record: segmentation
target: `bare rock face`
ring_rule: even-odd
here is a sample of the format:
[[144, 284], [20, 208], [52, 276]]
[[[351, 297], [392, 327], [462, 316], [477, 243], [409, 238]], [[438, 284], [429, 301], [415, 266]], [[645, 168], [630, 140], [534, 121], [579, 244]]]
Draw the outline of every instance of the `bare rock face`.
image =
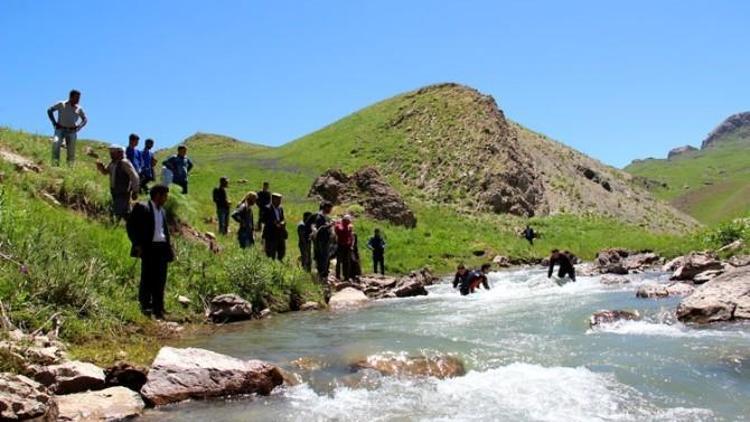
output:
[[750, 319], [750, 267], [742, 267], [726, 273], [698, 287], [693, 294], [683, 299], [677, 309], [677, 318], [683, 322], [706, 323], [721, 321], [744, 320]]
[[142, 396], [149, 402], [157, 406], [189, 399], [201, 399], [213, 397], [247, 394], [268, 395], [277, 386], [283, 384], [283, 376], [277, 367], [259, 360], [245, 361], [206, 350], [194, 348], [179, 349], [170, 347], [163, 347], [156, 356], [149, 372], [147, 382], [141, 390]]
[[367, 304], [371, 300], [363, 292], [352, 287], [347, 287], [333, 295], [330, 299], [328, 304], [331, 310], [339, 310], [359, 307]]
[[143, 401], [138, 393], [124, 387], [113, 387], [100, 391], [80, 393], [55, 397], [59, 410], [59, 421], [72, 422], [117, 421], [133, 418], [141, 414], [145, 406]]
[[236, 294], [225, 294], [214, 297], [211, 301], [208, 317], [215, 321], [220, 321], [225, 322], [251, 319], [253, 315], [253, 309], [250, 303]]
[[680, 147], [674, 148], [669, 151], [667, 158], [671, 160], [679, 156], [686, 154], [686, 153], [698, 151], [698, 149], [694, 147], [689, 145], [685, 145]]
[[732, 115], [725, 120], [717, 127], [703, 140], [701, 149], [704, 149], [715, 146], [717, 141], [724, 136], [739, 129], [750, 127], [750, 112], [745, 112]]
[[105, 375], [104, 370], [91, 363], [76, 361], [71, 361], [60, 364], [43, 367], [37, 366], [30, 367], [31, 372], [33, 372], [35, 380], [46, 386], [52, 391], [59, 395], [76, 393], [91, 390], [99, 390], [105, 387]]
[[722, 270], [723, 266], [722, 263], [710, 255], [702, 253], [692, 253], [685, 256], [675, 270], [671, 278], [673, 280], [692, 280], [697, 275], [705, 271], [712, 270]]
[[637, 311], [619, 310], [600, 310], [591, 315], [589, 322], [591, 328], [602, 324], [614, 322], [620, 320], [640, 320], [640, 315]]
[[134, 391], [139, 392], [147, 380], [148, 369], [146, 368], [134, 365], [124, 362], [119, 362], [105, 370], [105, 385], [108, 387], [122, 386]]
[[403, 356], [386, 354], [388, 355], [374, 355], [368, 357], [364, 360], [353, 363], [351, 368], [356, 371], [364, 369], [374, 369], [386, 376], [403, 377], [435, 377], [441, 379], [457, 377], [465, 375], [465, 369], [463, 363], [455, 357], [442, 355], [426, 357], [427, 356]]
[[335, 204], [348, 203], [358, 203], [364, 208], [366, 214], [375, 219], [388, 221], [393, 224], [411, 228], [416, 227], [416, 218], [397, 191], [389, 184], [385, 180], [374, 167], [364, 167], [350, 176], [337, 169], [332, 169], [317, 178], [312, 185], [309, 196], [327, 200]]
[[57, 420], [58, 410], [57, 405], [48, 390], [40, 384], [24, 376], [7, 373], [0, 373], [0, 420], [7, 421], [17, 421], [52, 422]]

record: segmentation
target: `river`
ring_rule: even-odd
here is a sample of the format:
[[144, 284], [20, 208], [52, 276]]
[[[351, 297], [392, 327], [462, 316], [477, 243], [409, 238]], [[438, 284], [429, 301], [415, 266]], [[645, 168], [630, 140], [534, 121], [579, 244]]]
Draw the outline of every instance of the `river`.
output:
[[[312, 357], [325, 363], [324, 368], [313, 372], [296, 371], [303, 375], [304, 383], [275, 391], [271, 396], [190, 402], [148, 411], [143, 420], [164, 421], [328, 421], [451, 421], [476, 420], [527, 421], [661, 421], [750, 420], [750, 324], [739, 324], [692, 328], [675, 321], [672, 316], [679, 299], [636, 299], [634, 292], [640, 282], [668, 279], [662, 274], [635, 274], [630, 285], [606, 286], [599, 283], [598, 277], [580, 277], [578, 282], [559, 286], [538, 268], [491, 273], [492, 289], [465, 298], [458, 295], [447, 280], [429, 288], [429, 296], [378, 301], [363, 309], [338, 313], [316, 312], [278, 315], [266, 320], [227, 325], [211, 335], [188, 340], [182, 346], [200, 347], [241, 358], [263, 359], [293, 370], [289, 362], [301, 356]], [[373, 354], [431, 355], [439, 352], [459, 357], [466, 365], [467, 375], [450, 379], [401, 379], [352, 375], [349, 363]], [[641, 321], [616, 322], [593, 330], [588, 325], [589, 315], [600, 309], [638, 309], [644, 317]]]

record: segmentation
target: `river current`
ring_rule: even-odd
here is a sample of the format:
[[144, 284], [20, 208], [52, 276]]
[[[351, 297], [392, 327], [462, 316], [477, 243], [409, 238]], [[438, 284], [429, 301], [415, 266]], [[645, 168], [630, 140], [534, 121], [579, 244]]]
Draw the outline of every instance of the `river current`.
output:
[[[331, 421], [487, 421], [675, 421], [750, 420], [750, 324], [731, 324], [699, 328], [687, 327], [672, 318], [679, 299], [636, 299], [636, 286], [647, 281], [668, 281], [664, 274], [646, 273], [632, 276], [632, 284], [605, 287], [597, 277], [580, 277], [578, 282], [559, 286], [540, 269], [521, 269], [490, 274], [491, 289], [464, 298], [452, 289], [448, 279], [429, 288], [429, 296], [377, 301], [362, 309], [343, 312], [310, 312], [274, 316], [270, 319], [224, 326], [211, 335], [188, 340], [182, 346], [200, 347], [244, 359], [264, 359], [301, 374], [302, 384], [276, 390], [271, 396], [190, 402], [149, 411], [143, 419], [157, 421]], [[373, 354], [394, 354], [408, 356], [447, 354], [460, 358], [468, 369], [465, 376], [442, 380], [433, 378], [409, 379], [351, 374], [350, 363]], [[637, 309], [644, 317], [639, 321], [622, 321], [590, 329], [588, 316], [600, 309]], [[291, 366], [291, 360], [306, 356], [324, 364], [317, 371], [302, 371]]]

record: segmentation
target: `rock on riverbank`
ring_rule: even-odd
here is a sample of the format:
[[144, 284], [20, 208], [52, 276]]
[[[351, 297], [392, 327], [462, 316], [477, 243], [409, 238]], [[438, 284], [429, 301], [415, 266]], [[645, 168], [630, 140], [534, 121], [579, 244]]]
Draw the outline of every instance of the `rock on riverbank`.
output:
[[728, 272], [698, 287], [694, 293], [684, 299], [677, 308], [677, 318], [683, 322], [702, 323], [708, 323], [721, 321], [744, 320], [750, 319], [750, 266], [746, 266]]
[[0, 420], [6, 421], [27, 420], [42, 422], [52, 422], [57, 420], [58, 412], [57, 405], [50, 393], [44, 386], [24, 376], [7, 373], [0, 373]]

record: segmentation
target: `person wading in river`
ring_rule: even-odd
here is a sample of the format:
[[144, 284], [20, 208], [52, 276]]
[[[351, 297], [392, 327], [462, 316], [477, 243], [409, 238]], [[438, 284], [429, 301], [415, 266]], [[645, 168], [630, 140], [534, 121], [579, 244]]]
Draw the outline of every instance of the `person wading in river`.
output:
[[557, 249], [553, 249], [549, 258], [548, 278], [551, 278], [554, 270], [554, 265], [559, 265], [558, 276], [562, 280], [566, 275], [569, 276], [572, 281], [576, 281], [575, 271], [570, 254], [565, 252], [561, 252]]
[[461, 279], [460, 290], [461, 295], [467, 295], [475, 292], [475, 290], [482, 286], [488, 291], [490, 288], [487, 275], [491, 268], [491, 264], [483, 264], [480, 270], [471, 272]]

